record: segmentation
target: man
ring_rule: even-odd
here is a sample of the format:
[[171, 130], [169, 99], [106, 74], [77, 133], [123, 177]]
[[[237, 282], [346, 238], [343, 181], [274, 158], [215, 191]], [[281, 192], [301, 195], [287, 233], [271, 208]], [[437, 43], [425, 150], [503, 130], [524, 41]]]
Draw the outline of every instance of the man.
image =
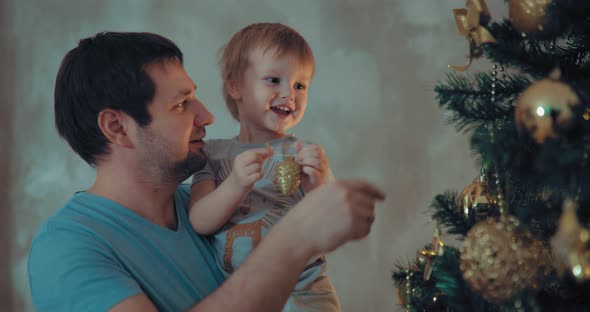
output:
[[58, 132], [83, 159], [96, 169], [96, 180], [90, 189], [76, 194], [42, 226], [32, 243], [29, 259], [29, 277], [34, 306], [41, 311], [280, 311], [307, 263], [315, 255], [330, 252], [348, 241], [366, 237], [374, 219], [374, 203], [384, 197], [379, 189], [363, 181], [336, 181], [309, 193], [265, 238], [241, 267], [225, 281], [216, 266], [208, 240], [193, 233], [187, 216], [188, 188], [179, 184], [205, 165], [206, 159], [203, 152], [205, 128], [215, 120], [195, 95], [197, 87], [183, 68], [183, 55], [173, 42], [156, 34], [144, 33], [101, 33], [83, 40], [65, 56], [57, 75], [55, 93], [55, 119]]

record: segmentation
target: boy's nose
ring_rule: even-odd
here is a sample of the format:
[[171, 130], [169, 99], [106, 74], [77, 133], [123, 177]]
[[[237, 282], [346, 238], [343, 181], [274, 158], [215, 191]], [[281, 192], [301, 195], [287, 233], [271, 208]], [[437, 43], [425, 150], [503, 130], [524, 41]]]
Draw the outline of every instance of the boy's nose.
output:
[[294, 100], [294, 92], [293, 88], [289, 87], [290, 86], [286, 86], [281, 89], [281, 98], [287, 99], [291, 101]]

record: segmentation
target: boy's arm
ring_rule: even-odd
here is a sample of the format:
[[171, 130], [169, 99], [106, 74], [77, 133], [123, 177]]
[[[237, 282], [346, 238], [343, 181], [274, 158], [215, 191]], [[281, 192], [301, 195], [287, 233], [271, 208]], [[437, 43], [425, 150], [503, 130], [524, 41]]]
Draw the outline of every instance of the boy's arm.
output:
[[194, 184], [191, 189], [189, 212], [189, 219], [194, 229], [198, 234], [205, 235], [209, 235], [213, 233], [223, 226], [239, 206], [246, 196], [248, 192], [244, 192], [232, 186], [226, 179], [217, 189], [213, 180], [203, 180]]
[[261, 167], [264, 160], [272, 155], [272, 150], [267, 148], [257, 148], [248, 150], [236, 156], [234, 162], [232, 172], [216, 189], [214, 180], [203, 180], [196, 183], [192, 186], [189, 208], [189, 217], [195, 231], [202, 235], [208, 235], [213, 233], [223, 226], [242, 202], [255, 183], [262, 177]]

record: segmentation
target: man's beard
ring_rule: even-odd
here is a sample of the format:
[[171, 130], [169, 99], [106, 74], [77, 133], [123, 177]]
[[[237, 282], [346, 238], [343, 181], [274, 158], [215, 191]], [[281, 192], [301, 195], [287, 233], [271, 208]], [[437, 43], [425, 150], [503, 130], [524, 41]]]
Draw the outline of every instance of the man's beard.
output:
[[160, 136], [156, 135], [151, 129], [145, 129], [139, 132], [139, 136], [143, 142], [142, 154], [140, 159], [142, 168], [146, 177], [158, 181], [155, 183], [174, 184], [180, 184], [188, 178], [194, 173], [204, 168], [207, 162], [207, 157], [203, 151], [199, 154], [194, 154], [189, 150], [185, 158], [179, 161], [173, 160], [171, 155], [173, 150], [168, 142]]
[[170, 179], [177, 183], [180, 183], [184, 181], [188, 178], [194, 173], [204, 168], [207, 162], [207, 158], [204, 154], [198, 155], [189, 152], [186, 158], [182, 161], [176, 163], [170, 171], [171, 175]]

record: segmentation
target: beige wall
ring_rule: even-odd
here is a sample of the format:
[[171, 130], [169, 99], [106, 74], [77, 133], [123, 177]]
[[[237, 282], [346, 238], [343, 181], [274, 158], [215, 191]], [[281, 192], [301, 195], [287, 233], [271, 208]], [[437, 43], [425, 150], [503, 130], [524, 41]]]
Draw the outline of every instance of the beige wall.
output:
[[[210, 137], [226, 137], [235, 134], [236, 128], [222, 102], [219, 77], [215, 61], [215, 52], [235, 31], [249, 23], [260, 21], [281, 21], [296, 28], [307, 38], [316, 54], [317, 74], [310, 90], [309, 108], [303, 122], [294, 132], [300, 136], [323, 144], [331, 160], [335, 174], [340, 177], [363, 176], [381, 185], [389, 194], [389, 199], [378, 207], [374, 230], [367, 240], [350, 244], [328, 256], [330, 263], [329, 272], [341, 297], [345, 311], [397, 311], [397, 295], [390, 278], [395, 261], [413, 258], [418, 247], [431, 240], [432, 228], [426, 208], [434, 195], [448, 188], [461, 188], [473, 178], [476, 172], [467, 144], [467, 139], [445, 124], [432, 90], [438, 80], [444, 77], [448, 63], [462, 63], [467, 52], [466, 41], [457, 34], [451, 12], [452, 8], [463, 6], [464, 1], [390, 0], [278, 0], [254, 1], [232, 0], [190, 1], [122, 0], [84, 1], [0, 0], [1, 16], [0, 124], [1, 130], [0, 177], [0, 219], [6, 220], [0, 230], [0, 311], [32, 311], [26, 275], [26, 261], [31, 239], [40, 223], [59, 208], [73, 192], [84, 189], [92, 183], [93, 172], [59, 140], [53, 125], [53, 89], [55, 76], [61, 57], [82, 38], [103, 30], [156, 32], [172, 38], [184, 50], [187, 69], [199, 86], [199, 96], [218, 118], [208, 133]], [[496, 11], [501, 9], [502, 1], [494, 1]]]

